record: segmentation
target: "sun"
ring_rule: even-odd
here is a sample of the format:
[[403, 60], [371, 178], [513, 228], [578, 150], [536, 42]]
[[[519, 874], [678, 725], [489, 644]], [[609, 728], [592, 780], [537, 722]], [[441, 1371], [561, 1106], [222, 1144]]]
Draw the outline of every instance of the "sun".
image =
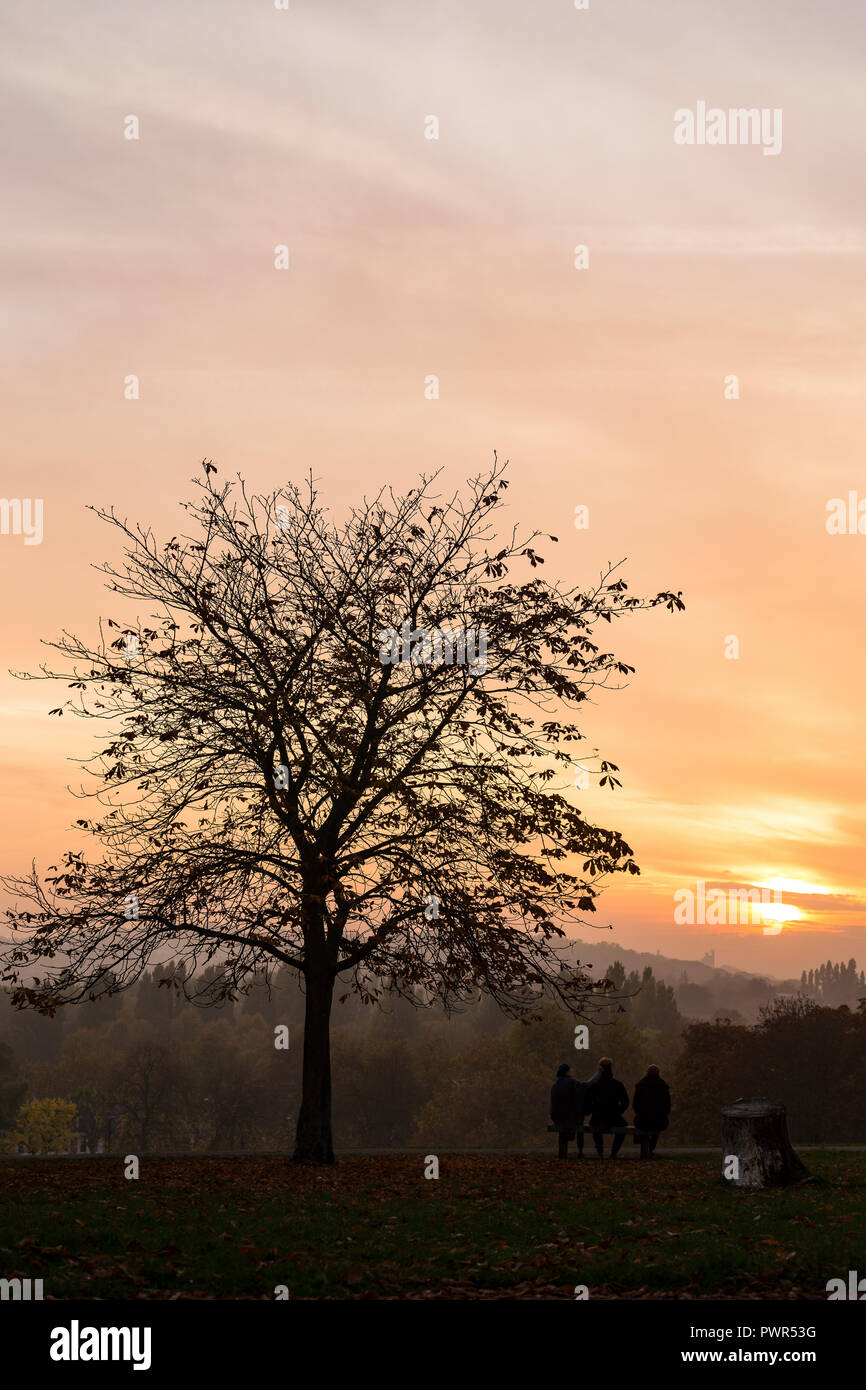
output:
[[784, 877], [774, 877], [764, 882], [758, 882], [755, 886], [779, 891], [807, 895], [830, 895], [833, 890], [797, 879]]
[[799, 908], [791, 904], [771, 902], [767, 903], [754, 904], [761, 919], [777, 922], [786, 922], [804, 919], [804, 915]]

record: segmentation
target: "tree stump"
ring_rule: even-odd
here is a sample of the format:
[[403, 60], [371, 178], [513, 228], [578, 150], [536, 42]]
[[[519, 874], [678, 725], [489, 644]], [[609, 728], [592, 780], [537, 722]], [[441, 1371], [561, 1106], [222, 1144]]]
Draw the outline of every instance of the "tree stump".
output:
[[[786, 1108], [781, 1102], [762, 1098], [741, 1098], [722, 1110], [723, 1178], [730, 1185], [754, 1189], [791, 1184], [811, 1180], [811, 1176], [792, 1148], [787, 1131]], [[732, 1165], [732, 1157], [738, 1161]]]

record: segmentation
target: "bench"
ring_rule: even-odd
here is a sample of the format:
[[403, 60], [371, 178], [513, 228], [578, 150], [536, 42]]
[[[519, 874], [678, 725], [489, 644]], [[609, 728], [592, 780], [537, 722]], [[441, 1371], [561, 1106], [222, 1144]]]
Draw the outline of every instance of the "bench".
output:
[[636, 1143], [640, 1143], [641, 1151], [640, 1155], [641, 1159], [649, 1158], [650, 1154], [649, 1144], [653, 1132], [638, 1129], [634, 1126], [626, 1125], [598, 1130], [588, 1125], [565, 1128], [549, 1123], [546, 1131], [559, 1133], [559, 1158], [565, 1159], [568, 1155], [567, 1151], [570, 1140], [578, 1131], [584, 1134], [609, 1134], [634, 1135]]

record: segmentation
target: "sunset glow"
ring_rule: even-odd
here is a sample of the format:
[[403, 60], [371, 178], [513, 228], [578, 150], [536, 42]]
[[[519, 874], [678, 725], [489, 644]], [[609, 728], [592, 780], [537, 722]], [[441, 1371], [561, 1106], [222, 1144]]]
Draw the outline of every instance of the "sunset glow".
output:
[[[596, 919], [626, 946], [695, 958], [712, 946], [727, 963], [782, 975], [834, 955], [862, 955], [866, 910], [862, 608], [866, 536], [827, 532], [827, 502], [865, 490], [862, 311], [856, 294], [866, 254], [864, 184], [847, 176], [866, 121], [857, 6], [837, 6], [833, 25], [799, 4], [797, 21], [780, 25], [759, 5], [710, 33], [684, 0], [658, 8], [632, 0], [579, 13], [567, 2], [544, 19], [519, 1], [444, 8], [462, 34], [395, 0], [372, 5], [211, 6], [211, 23], [181, 25], [165, 0], [114, 17], [108, 3], [55, 11], [19, 6], [0, 63], [14, 109], [15, 140], [5, 148], [4, 494], [45, 500], [42, 544], [0, 536], [4, 667], [34, 671], [60, 627], [91, 635], [100, 616], [119, 612], [90, 563], [117, 555], [87, 504], [109, 505], [167, 538], [184, 526], [180, 505], [203, 456], [260, 492], [313, 471], [332, 508], [441, 468], [444, 491], [489, 465], [494, 449], [511, 460], [508, 519], [559, 537], [539, 542], [547, 576], [590, 585], [608, 560], [621, 560], [632, 591], [682, 589], [686, 613], [637, 615], [610, 633], [610, 645], [637, 671], [618, 692], [597, 692], [580, 719], [589, 744], [620, 767], [621, 790], [575, 789], [585, 815], [616, 827], [633, 847], [642, 875], [611, 884]], [[65, 790], [81, 781], [72, 758], [91, 752], [90, 732], [70, 718], [48, 719], [62, 692], [1, 676], [5, 868], [57, 862], [79, 808]], [[801, 926], [767, 943], [755, 931], [674, 924], [671, 893], [700, 880], [769, 886], [808, 899], [775, 918]], [[674, 112], [708, 100], [726, 111], [755, 99], [758, 67], [771, 55], [764, 106], [785, 111], [780, 153], [675, 143]], [[833, 92], [833, 121], [817, 120], [809, 63]], [[127, 112], [140, 120], [140, 139], [123, 137]], [[438, 113], [439, 139], [424, 135], [429, 111]], [[700, 73], [700, 91], [683, 91], [684, 72]], [[275, 246], [289, 249], [288, 269], [275, 269]], [[589, 247], [588, 269], [576, 268], [575, 246]]]

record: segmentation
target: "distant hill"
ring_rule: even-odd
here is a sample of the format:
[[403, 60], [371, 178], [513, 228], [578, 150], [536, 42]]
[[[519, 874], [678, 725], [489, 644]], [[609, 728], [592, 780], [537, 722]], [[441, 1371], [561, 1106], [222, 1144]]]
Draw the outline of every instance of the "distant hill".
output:
[[651, 966], [655, 977], [671, 985], [678, 985], [684, 972], [692, 984], [719, 984], [722, 978], [749, 980], [767, 980], [780, 992], [796, 992], [800, 987], [799, 980], [778, 980], [769, 975], [760, 975], [727, 967], [713, 967], [697, 960], [670, 958], [660, 954], [626, 949], [608, 938], [590, 941], [574, 940], [571, 944], [574, 957], [580, 961], [594, 978], [602, 978], [610, 965], [619, 959], [627, 972], [636, 971], [641, 974], [646, 966]]

